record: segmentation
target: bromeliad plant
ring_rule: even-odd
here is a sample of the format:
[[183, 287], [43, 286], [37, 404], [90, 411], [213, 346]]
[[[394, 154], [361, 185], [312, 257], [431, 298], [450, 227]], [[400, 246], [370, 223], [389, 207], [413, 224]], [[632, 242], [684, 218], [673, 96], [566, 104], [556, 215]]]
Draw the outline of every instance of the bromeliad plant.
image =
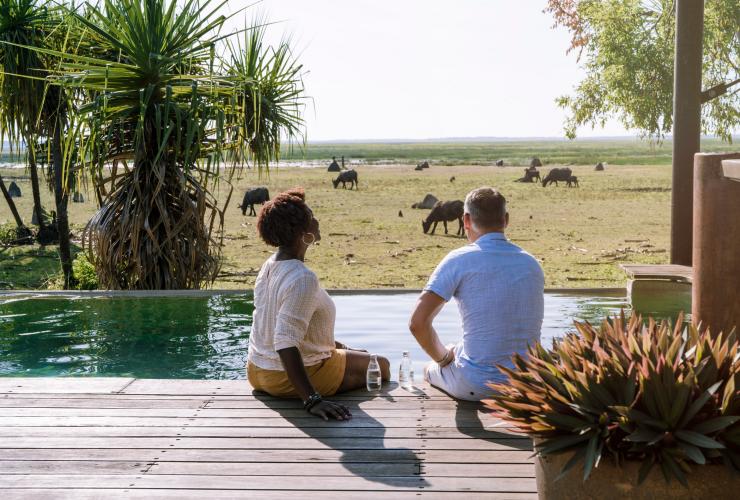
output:
[[506, 383], [490, 385], [497, 394], [486, 403], [498, 417], [514, 424], [519, 430], [536, 438], [535, 451], [542, 456], [564, 453], [572, 453], [560, 476], [582, 463], [585, 481], [603, 459], [618, 464], [627, 460], [642, 461], [638, 476], [641, 483], [657, 464], [668, 482], [674, 477], [685, 485], [692, 466], [723, 462], [736, 471], [740, 469], [740, 393], [738, 389], [740, 362], [736, 332], [712, 336], [708, 329], [701, 331], [692, 326], [684, 327], [681, 315], [673, 328], [668, 322], [657, 323], [651, 319], [645, 325], [638, 315], [627, 320], [623, 314], [618, 318], [605, 320], [598, 329], [587, 323], [574, 323], [577, 331], [556, 342], [550, 351], [539, 345], [530, 348], [527, 357], [513, 356], [514, 369], [500, 367], [510, 380]]

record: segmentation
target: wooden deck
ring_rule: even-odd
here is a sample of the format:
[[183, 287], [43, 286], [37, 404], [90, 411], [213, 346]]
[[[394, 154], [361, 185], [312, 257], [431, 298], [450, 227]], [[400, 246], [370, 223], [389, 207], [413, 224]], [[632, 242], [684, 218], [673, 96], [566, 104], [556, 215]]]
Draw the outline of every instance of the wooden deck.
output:
[[631, 280], [664, 280], [685, 283], [692, 283], [693, 277], [693, 270], [691, 266], [676, 265], [670, 264], [663, 265], [627, 264], [620, 265]]
[[361, 391], [334, 398], [348, 404], [355, 418], [348, 422], [325, 422], [302, 411], [299, 401], [279, 400], [252, 393], [246, 381], [155, 380], [123, 378], [0, 378], [0, 486], [2, 498], [251, 498], [329, 498], [342, 499], [369, 498], [405, 499], [418, 498], [537, 498], [530, 442], [482, 411], [482, 405], [455, 401], [425, 384], [411, 392], [392, 386], [373, 399]]

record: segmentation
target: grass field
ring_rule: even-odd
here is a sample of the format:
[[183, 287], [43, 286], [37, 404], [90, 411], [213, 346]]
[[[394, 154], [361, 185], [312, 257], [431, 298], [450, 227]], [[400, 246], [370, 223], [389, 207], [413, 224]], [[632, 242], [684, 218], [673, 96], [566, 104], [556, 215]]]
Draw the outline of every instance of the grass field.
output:
[[[624, 286], [625, 278], [617, 265], [622, 262], [663, 263], [668, 259], [670, 193], [670, 167], [661, 165], [631, 165], [609, 166], [605, 172], [594, 172], [592, 165], [571, 167], [580, 180], [581, 188], [551, 187], [513, 182], [523, 173], [521, 168], [499, 168], [476, 165], [436, 166], [422, 172], [414, 172], [413, 165], [359, 166], [360, 190], [332, 189], [331, 174], [322, 169], [280, 168], [261, 178], [253, 171], [245, 171], [235, 183], [235, 193], [226, 215], [223, 272], [214, 286], [218, 288], [250, 288], [261, 264], [272, 251], [257, 238], [254, 217], [243, 217], [237, 206], [245, 187], [266, 184], [272, 194], [298, 184], [306, 188], [308, 201], [320, 220], [323, 241], [309, 252], [306, 263], [317, 272], [324, 286], [336, 288], [420, 287], [440, 259], [452, 249], [464, 244], [464, 240], [453, 236], [458, 223], [450, 225], [450, 235], [445, 235], [441, 225], [434, 236], [422, 234], [421, 220], [429, 211], [411, 209], [410, 205], [429, 192], [441, 199], [462, 199], [470, 189], [483, 185], [497, 186], [508, 199], [511, 218], [509, 238], [538, 257], [545, 269], [547, 287], [597, 287]], [[57, 272], [54, 248], [23, 247], [0, 250], [0, 286], [7, 288], [45, 288]], [[96, 207], [89, 202], [82, 204], [70, 204], [70, 216], [74, 234], [78, 236]], [[28, 180], [18, 180], [25, 196], [16, 200], [23, 217], [29, 221], [32, 205]], [[0, 223], [10, 220], [9, 210], [3, 201], [0, 205]], [[44, 192], [44, 205], [52, 208], [51, 194]], [[221, 184], [219, 198], [224, 200], [229, 186]], [[5, 170], [2, 175], [19, 175]]]
[[[506, 165], [528, 165], [532, 157], [538, 157], [546, 164], [594, 165], [599, 162], [617, 165], [643, 165], [670, 164], [672, 147], [670, 139], [658, 144], [654, 144], [634, 138], [614, 139], [542, 140], [495, 140], [478, 139], [439, 141], [425, 141], [371, 142], [361, 143], [341, 142], [337, 143], [325, 142], [310, 143], [305, 149], [295, 148], [284, 155], [284, 159], [298, 161], [302, 160], [319, 161], [344, 156], [346, 161], [373, 164], [384, 164], [399, 163], [414, 164], [425, 159], [439, 165], [492, 165], [496, 160], [503, 159]], [[702, 138], [702, 149], [706, 151], [739, 151], [738, 144], [729, 145], [713, 138]]]

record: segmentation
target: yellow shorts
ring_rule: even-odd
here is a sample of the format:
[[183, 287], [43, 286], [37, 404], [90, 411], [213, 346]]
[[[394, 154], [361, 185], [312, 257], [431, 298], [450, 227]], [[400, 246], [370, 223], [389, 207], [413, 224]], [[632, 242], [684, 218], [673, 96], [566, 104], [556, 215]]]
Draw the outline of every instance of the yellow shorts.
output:
[[[325, 396], [330, 396], [336, 393], [342, 382], [346, 367], [346, 351], [342, 349], [334, 349], [331, 356], [314, 365], [305, 367], [310, 381], [317, 392]], [[294, 398], [299, 397], [288, 377], [286, 372], [282, 370], [269, 370], [261, 368], [248, 361], [247, 366], [247, 377], [254, 390], [265, 392], [275, 397]]]

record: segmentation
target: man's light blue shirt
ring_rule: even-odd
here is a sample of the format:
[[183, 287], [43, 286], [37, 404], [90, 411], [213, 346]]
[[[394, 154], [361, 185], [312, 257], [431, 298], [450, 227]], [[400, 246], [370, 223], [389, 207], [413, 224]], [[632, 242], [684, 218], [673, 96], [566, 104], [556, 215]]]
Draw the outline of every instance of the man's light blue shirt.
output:
[[474, 242], [451, 252], [440, 262], [423, 290], [435, 293], [446, 301], [455, 298], [462, 318], [463, 330], [462, 340], [456, 349], [456, 363], [470, 384], [483, 388], [488, 381], [502, 382], [506, 379], [495, 365], [511, 366], [510, 358], [515, 353], [525, 354], [528, 345], [533, 345], [540, 340], [544, 309], [544, 275], [540, 265], [534, 257], [506, 239], [504, 233], [486, 233]]

